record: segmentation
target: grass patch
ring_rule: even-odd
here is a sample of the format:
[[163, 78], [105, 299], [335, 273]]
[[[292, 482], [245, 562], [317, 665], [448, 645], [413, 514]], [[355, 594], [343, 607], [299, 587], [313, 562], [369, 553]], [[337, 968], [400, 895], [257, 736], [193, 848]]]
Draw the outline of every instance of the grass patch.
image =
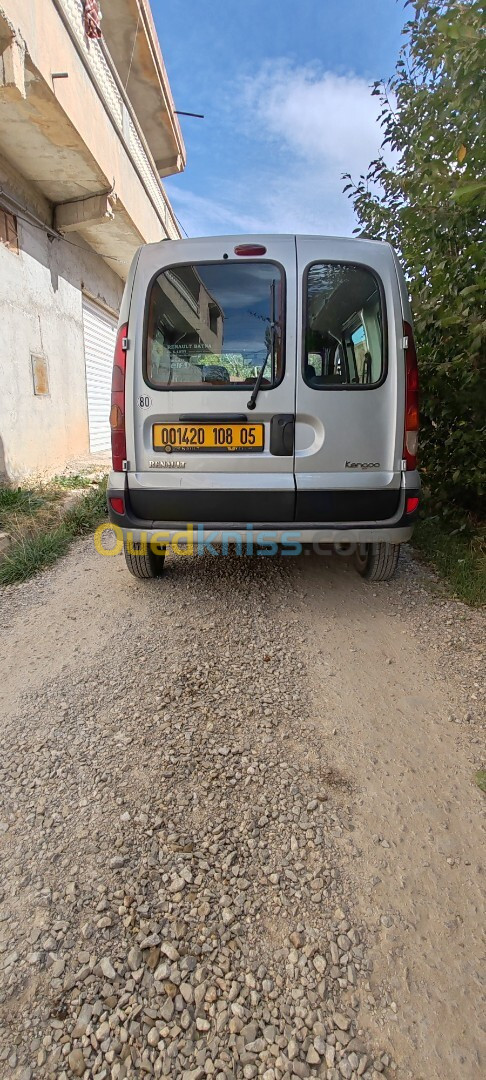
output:
[[6, 525], [8, 517], [12, 514], [31, 514], [37, 510], [45, 501], [42, 495], [38, 492], [31, 490], [19, 488], [10, 488], [1, 486], [0, 489], [0, 527], [2, 528]]
[[65, 490], [88, 488], [93, 485], [94, 480], [92, 476], [79, 474], [63, 476], [55, 476], [50, 483], [55, 487]]
[[9, 530], [15, 541], [0, 563], [0, 584], [9, 584], [25, 580], [56, 561], [61, 555], [65, 554], [74, 539], [91, 531], [107, 517], [106, 502], [106, 479], [94, 488], [90, 480], [89, 490], [73, 508], [63, 514], [60, 493], [55, 487], [50, 487], [43, 498], [37, 513], [16, 516], [11, 511], [8, 516]]
[[475, 780], [476, 784], [482, 792], [486, 793], [486, 769], [480, 769], [475, 774]]
[[105, 478], [98, 487], [92, 489], [70, 510], [65, 514], [64, 523], [75, 536], [85, 533], [96, 526], [103, 520], [107, 519], [106, 489], [107, 483]]
[[480, 526], [468, 522], [459, 524], [441, 519], [435, 515], [419, 520], [415, 529], [412, 542], [414, 547], [424, 559], [436, 569], [452, 594], [471, 606], [483, 606], [486, 602], [486, 531]]

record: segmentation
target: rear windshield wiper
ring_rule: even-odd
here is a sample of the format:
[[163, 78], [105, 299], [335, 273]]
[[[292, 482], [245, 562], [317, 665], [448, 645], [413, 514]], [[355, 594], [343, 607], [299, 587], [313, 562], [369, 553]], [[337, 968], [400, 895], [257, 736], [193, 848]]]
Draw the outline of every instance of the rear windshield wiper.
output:
[[256, 401], [263, 379], [269, 357], [271, 357], [272, 363], [272, 383], [275, 378], [275, 283], [273, 280], [270, 287], [271, 293], [271, 308], [270, 331], [270, 340], [268, 350], [261, 368], [257, 376], [250, 399], [247, 404], [247, 408], [251, 411], [255, 409]]
[[252, 393], [247, 405], [248, 410], [254, 410], [256, 406], [256, 399], [260, 389], [270, 352], [267, 352], [267, 354], [256, 379]]

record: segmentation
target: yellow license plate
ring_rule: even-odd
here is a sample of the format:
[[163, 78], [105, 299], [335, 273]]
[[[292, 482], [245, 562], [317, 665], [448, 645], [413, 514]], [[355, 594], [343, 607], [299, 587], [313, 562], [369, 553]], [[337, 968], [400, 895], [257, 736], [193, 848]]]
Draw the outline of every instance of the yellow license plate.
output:
[[153, 450], [185, 452], [259, 452], [264, 450], [264, 424], [230, 423], [161, 423], [153, 425]]

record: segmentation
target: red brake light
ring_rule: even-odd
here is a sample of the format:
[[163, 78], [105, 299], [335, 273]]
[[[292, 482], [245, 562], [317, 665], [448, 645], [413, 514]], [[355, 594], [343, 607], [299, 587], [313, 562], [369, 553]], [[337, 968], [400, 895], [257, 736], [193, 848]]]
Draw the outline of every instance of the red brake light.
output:
[[239, 256], [258, 256], [265, 255], [267, 249], [263, 245], [253, 244], [240, 244], [234, 248], [234, 253]]
[[125, 384], [126, 362], [126, 342], [128, 331], [128, 324], [124, 324], [118, 329], [112, 377], [111, 404], [110, 417], [113, 471], [121, 472], [123, 468], [123, 462], [126, 458], [125, 413]]
[[417, 460], [419, 417], [419, 403], [418, 392], [419, 388], [418, 369], [416, 349], [412, 327], [409, 323], [403, 322], [403, 334], [405, 342], [405, 412], [404, 435], [404, 447], [403, 452], [407, 470], [412, 470], [416, 468]]
[[120, 514], [124, 514], [124, 501], [122, 497], [112, 497], [109, 501], [111, 506], [116, 513]]

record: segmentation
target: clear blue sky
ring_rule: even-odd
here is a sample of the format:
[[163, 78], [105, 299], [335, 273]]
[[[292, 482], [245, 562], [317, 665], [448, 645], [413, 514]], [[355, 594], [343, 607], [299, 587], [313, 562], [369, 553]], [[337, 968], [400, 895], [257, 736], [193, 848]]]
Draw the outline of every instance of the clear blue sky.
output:
[[190, 235], [257, 231], [350, 234], [355, 223], [351, 206], [342, 192], [341, 172], [360, 173], [377, 153], [381, 139], [377, 120], [377, 99], [370, 96], [369, 83], [392, 74], [401, 44], [401, 30], [407, 18], [400, 0], [196, 0], [150, 0], [177, 109], [205, 113], [204, 121], [180, 117], [187, 150], [187, 168], [182, 175], [166, 179], [166, 188], [181, 221]]

